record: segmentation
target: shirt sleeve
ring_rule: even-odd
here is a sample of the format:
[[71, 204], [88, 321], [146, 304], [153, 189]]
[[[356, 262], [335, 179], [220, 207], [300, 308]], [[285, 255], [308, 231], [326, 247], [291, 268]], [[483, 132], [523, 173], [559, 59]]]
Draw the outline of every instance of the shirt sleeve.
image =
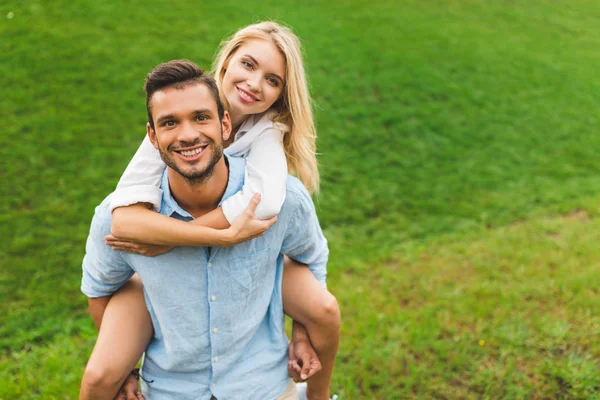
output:
[[121, 177], [112, 198], [110, 206], [111, 211], [118, 207], [126, 206], [137, 203], [151, 203], [156, 212], [160, 209], [162, 197], [162, 192], [160, 185], [165, 166], [157, 149], [155, 149], [147, 135]]
[[262, 197], [255, 213], [258, 219], [266, 219], [278, 214], [285, 199], [287, 175], [287, 163], [283, 147], [283, 133], [275, 128], [267, 128], [253, 140], [246, 161], [245, 180], [242, 189], [223, 202], [222, 207], [224, 215], [230, 223], [244, 211], [255, 193], [261, 193]]
[[89, 235], [86, 244], [86, 253], [83, 260], [82, 267], [83, 272], [82, 274], [81, 291], [87, 296], [91, 298], [103, 297], [111, 295], [119, 289], [135, 273], [123, 258], [121, 252], [115, 251], [109, 246], [104, 243], [104, 236], [110, 232], [111, 217], [108, 204], [99, 206], [96, 210], [91, 226]]
[[298, 196], [296, 208], [294, 216], [291, 220], [290, 225], [285, 236], [281, 252], [291, 258], [301, 263], [306, 264], [322, 286], [326, 288], [327, 263], [329, 254], [327, 240], [324, 236], [317, 217], [314, 205], [310, 196], [303, 187]]

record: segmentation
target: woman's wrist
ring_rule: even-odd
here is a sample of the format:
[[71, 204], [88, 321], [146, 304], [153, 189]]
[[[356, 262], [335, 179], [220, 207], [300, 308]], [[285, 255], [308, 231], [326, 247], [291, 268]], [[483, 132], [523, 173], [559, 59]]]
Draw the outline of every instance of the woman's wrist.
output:
[[226, 229], [216, 229], [215, 228], [217, 241], [221, 247], [229, 247], [234, 245], [238, 243], [234, 240], [236, 239], [236, 235], [232, 227], [230, 227]]

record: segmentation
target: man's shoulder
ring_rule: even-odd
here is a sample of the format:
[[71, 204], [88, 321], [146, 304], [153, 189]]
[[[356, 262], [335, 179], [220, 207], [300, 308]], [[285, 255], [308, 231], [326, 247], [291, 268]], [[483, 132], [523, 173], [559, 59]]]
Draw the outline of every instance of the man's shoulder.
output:
[[112, 221], [111, 203], [113, 192], [103, 199], [103, 200], [95, 209], [93, 218], [92, 223], [91, 229], [98, 229], [102, 231], [106, 234], [110, 233], [110, 228]]
[[309, 193], [308, 192], [305, 187], [300, 180], [296, 177], [288, 174], [287, 180], [286, 183], [286, 189], [288, 193], [293, 193], [299, 195], [306, 195], [310, 197]]
[[314, 205], [311, 196], [305, 187], [298, 178], [288, 175], [286, 183], [286, 195], [283, 207], [284, 207], [290, 210], [298, 210], [307, 212], [314, 208]]

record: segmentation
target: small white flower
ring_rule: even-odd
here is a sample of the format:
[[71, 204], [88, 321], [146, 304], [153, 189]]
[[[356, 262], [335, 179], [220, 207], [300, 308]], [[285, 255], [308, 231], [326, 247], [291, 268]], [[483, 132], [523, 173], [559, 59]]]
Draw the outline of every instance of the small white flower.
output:
[[8, 11], [7, 17], [8, 19], [12, 19], [14, 16], [14, 14], [11, 10], [9, 13]]

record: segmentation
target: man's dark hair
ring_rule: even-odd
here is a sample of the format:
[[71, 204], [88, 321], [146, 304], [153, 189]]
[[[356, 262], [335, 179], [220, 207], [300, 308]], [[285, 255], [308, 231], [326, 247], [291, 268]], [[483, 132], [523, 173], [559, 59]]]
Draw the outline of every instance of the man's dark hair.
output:
[[150, 101], [155, 92], [167, 88], [173, 87], [177, 89], [182, 89], [188, 85], [198, 83], [206, 85], [215, 101], [216, 101], [219, 119], [222, 120], [224, 113], [224, 108], [219, 96], [219, 92], [216, 82], [212, 76], [208, 73], [199, 68], [196, 64], [188, 60], [174, 60], [158, 65], [149, 73], [145, 82], [144, 88], [146, 95], [146, 102], [148, 117], [148, 121], [152, 129], [155, 129], [153, 119]]

